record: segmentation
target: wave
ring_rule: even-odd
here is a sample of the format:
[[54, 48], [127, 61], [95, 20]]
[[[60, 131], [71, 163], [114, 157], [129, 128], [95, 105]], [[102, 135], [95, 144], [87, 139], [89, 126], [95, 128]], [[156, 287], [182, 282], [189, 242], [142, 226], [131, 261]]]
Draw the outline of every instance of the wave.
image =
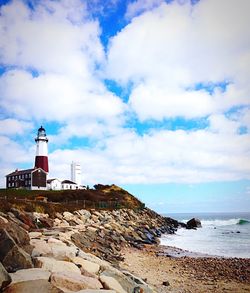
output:
[[250, 220], [248, 219], [234, 218], [230, 218], [232, 219], [227, 219], [223, 220], [219, 219], [209, 220], [202, 220], [201, 218], [201, 223], [203, 227], [206, 226], [211, 226], [215, 227], [224, 226], [243, 225], [250, 224]]
[[240, 219], [237, 224], [240, 225], [250, 224], [250, 221], [245, 219]]

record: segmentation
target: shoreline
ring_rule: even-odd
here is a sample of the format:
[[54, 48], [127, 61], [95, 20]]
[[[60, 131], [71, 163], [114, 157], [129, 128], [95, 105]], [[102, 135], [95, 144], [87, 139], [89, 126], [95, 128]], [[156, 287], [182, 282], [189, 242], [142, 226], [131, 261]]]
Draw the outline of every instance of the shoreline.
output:
[[[174, 247], [160, 245], [159, 237], [165, 233], [174, 234], [180, 222], [170, 218], [164, 218], [153, 211], [146, 208], [139, 210], [124, 209], [114, 210], [78, 210], [73, 213], [66, 211], [62, 213], [56, 213], [56, 217], [52, 218], [47, 214], [37, 213], [29, 213], [12, 208], [7, 214], [0, 213], [0, 229], [3, 236], [0, 243], [5, 249], [0, 249], [1, 253], [2, 270], [5, 278], [2, 283], [3, 293], [18, 292], [32, 293], [36, 291], [32, 286], [40, 287], [40, 277], [42, 277], [45, 288], [42, 292], [51, 292], [48, 286], [60, 292], [76, 291], [80, 293], [80, 289], [98, 289], [100, 293], [105, 289], [110, 289], [117, 293], [143, 293], [179, 292], [183, 293], [230, 292], [235, 293], [250, 292], [250, 259], [229, 259], [192, 252]], [[6, 242], [12, 245], [5, 246]]]
[[190, 252], [173, 247], [168, 247], [160, 245], [146, 246], [142, 249], [130, 248], [125, 248], [121, 251], [125, 261], [120, 263], [121, 268], [127, 270], [136, 275], [146, 280], [149, 285], [154, 286], [159, 293], [166, 292], [184, 292], [189, 293], [204, 292], [215, 292], [213, 293], [230, 292], [235, 293], [250, 292], [250, 259], [236, 258], [226, 258], [200, 254]]

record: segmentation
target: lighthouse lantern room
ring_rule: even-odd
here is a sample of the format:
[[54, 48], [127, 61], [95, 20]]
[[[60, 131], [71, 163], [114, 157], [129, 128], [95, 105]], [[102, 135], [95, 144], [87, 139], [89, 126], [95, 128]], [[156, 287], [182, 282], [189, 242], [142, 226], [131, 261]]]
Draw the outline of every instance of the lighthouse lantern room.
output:
[[36, 144], [36, 153], [35, 164], [35, 168], [40, 168], [44, 170], [44, 171], [48, 173], [49, 172], [48, 159], [48, 139], [46, 135], [45, 129], [41, 126], [38, 130], [37, 137], [35, 138]]

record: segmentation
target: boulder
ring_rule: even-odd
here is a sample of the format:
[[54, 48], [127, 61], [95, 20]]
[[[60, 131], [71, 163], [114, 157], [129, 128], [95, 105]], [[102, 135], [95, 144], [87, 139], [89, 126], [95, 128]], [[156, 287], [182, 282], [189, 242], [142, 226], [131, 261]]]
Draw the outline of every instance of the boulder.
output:
[[92, 289], [85, 289], [75, 292], [78, 293], [116, 293], [116, 291], [112, 290], [108, 290], [102, 289], [98, 290]]
[[45, 293], [63, 293], [63, 291], [56, 287], [46, 280], [33, 280], [29, 281], [25, 281], [11, 284], [7, 287], [5, 289], [3, 292], [6, 293]]
[[30, 244], [30, 239], [27, 231], [20, 226], [20, 225], [15, 223], [11, 221], [9, 221], [8, 224], [4, 225], [1, 225], [0, 231], [0, 235], [3, 228], [14, 241], [17, 245], [23, 248], [26, 252], [30, 254], [32, 250], [32, 246]]
[[60, 260], [67, 260], [71, 258], [76, 256], [77, 252], [77, 248], [75, 247], [64, 246], [60, 244], [59, 245], [56, 243], [49, 243], [50, 247], [51, 247], [52, 255], [55, 259]]
[[51, 246], [49, 246], [47, 242], [45, 240], [37, 239], [33, 239], [32, 238], [31, 243], [33, 246], [34, 247], [32, 253], [32, 257], [47, 256], [52, 255], [52, 251]]
[[138, 287], [142, 292], [147, 293], [152, 293], [154, 292], [153, 288], [152, 288], [140, 278], [137, 277], [127, 271], [121, 271], [113, 267], [108, 267], [110, 268], [106, 268], [101, 274], [101, 277], [107, 277], [105, 276], [115, 279], [117, 283], [118, 282], [125, 292], [134, 292]]
[[98, 273], [100, 269], [100, 265], [95, 263], [88, 260], [86, 260], [80, 257], [73, 257], [75, 258], [71, 258], [71, 261], [77, 265], [79, 265], [86, 271], [90, 273], [96, 274]]
[[51, 272], [50, 271], [39, 268], [33, 268], [29, 269], [25, 269], [19, 270], [17, 272], [13, 273], [10, 274], [12, 280], [12, 284], [15, 283], [17, 283], [25, 281], [40, 280], [46, 280], [48, 281], [51, 274]]
[[71, 272], [75, 274], [81, 275], [81, 272], [79, 268], [73, 263], [65, 261], [61, 261], [46, 257], [37, 257], [35, 261], [35, 266], [39, 268], [42, 268], [49, 271], [54, 273], [65, 272]]
[[14, 240], [6, 230], [7, 229], [0, 229], [0, 261], [3, 261], [6, 256], [8, 253], [16, 244]]
[[103, 275], [101, 275], [100, 278], [100, 280], [103, 284], [105, 289], [108, 289], [115, 290], [115, 292], [120, 293], [125, 293], [128, 291], [125, 291], [118, 281], [114, 278], [109, 276]]
[[200, 220], [196, 218], [194, 218], [190, 219], [187, 223], [187, 229], [193, 229], [200, 228], [201, 226], [201, 222]]
[[8, 222], [8, 220], [4, 217], [0, 215], [0, 225], [3, 224], [7, 224]]
[[5, 287], [11, 282], [11, 278], [10, 276], [1, 263], [0, 261], [0, 291]]
[[67, 245], [60, 240], [58, 240], [54, 238], [49, 238], [47, 242], [43, 240], [34, 239], [30, 241], [34, 247], [32, 254], [33, 257], [46, 256], [51, 256], [58, 260], [66, 260], [70, 258], [75, 257], [77, 252], [77, 248], [72, 246], [72, 247], [67, 246]]
[[32, 215], [32, 214], [24, 212], [21, 211], [15, 208], [11, 208], [11, 212], [15, 215], [15, 217], [21, 221], [23, 223], [29, 227], [29, 229], [32, 228], [37, 228], [35, 224], [34, 219]]
[[32, 238], [38, 238], [42, 236], [42, 233], [40, 232], [29, 232], [29, 237]]
[[18, 270], [23, 269], [32, 268], [33, 266], [32, 260], [30, 255], [26, 252], [20, 247], [16, 245], [9, 251], [8, 252], [2, 261], [2, 263], [8, 272], [14, 272]]
[[59, 273], [52, 273], [51, 278], [51, 284], [63, 290], [64, 291], [78, 291], [84, 289], [101, 289], [102, 285], [98, 279], [80, 275], [79, 274], [75, 274], [71, 272], [61, 272]]

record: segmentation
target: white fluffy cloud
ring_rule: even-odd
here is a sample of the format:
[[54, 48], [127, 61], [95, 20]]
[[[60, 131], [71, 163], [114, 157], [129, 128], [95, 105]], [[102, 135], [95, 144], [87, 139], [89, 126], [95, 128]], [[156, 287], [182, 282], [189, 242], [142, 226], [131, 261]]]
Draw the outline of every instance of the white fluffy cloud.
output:
[[120, 99], [110, 92], [108, 92], [98, 76], [97, 67], [104, 62], [104, 54], [100, 39], [100, 29], [97, 21], [92, 21], [87, 18], [87, 12], [81, 1], [41, 1], [35, 9], [31, 10], [20, 1], [14, 1], [1, 8], [0, 29], [1, 39], [0, 44], [1, 62], [7, 66], [14, 66], [20, 68], [7, 71], [0, 79], [1, 105], [7, 114], [13, 114], [19, 118], [66, 122], [70, 119], [84, 116], [93, 117], [97, 119], [106, 119], [122, 114], [124, 106]]
[[144, 12], [152, 9], [160, 5], [163, 1], [164, 0], [135, 0], [137, 1], [130, 2], [128, 5], [125, 17], [128, 19], [130, 19]]
[[[125, 85], [129, 82], [134, 83], [130, 97], [130, 104], [141, 120], [152, 119], [160, 120], [165, 117], [183, 116], [188, 117], [198, 117], [228, 110], [233, 106], [242, 105], [249, 105], [250, 99], [249, 75], [250, 55], [249, 51], [250, 43], [248, 29], [250, 22], [248, 15], [250, 4], [249, 0], [232, 1], [224, 0], [220, 1], [212, 0], [205, 0], [192, 7], [189, 2], [184, 5], [180, 5], [176, 2], [169, 4], [163, 4], [132, 19], [130, 24], [115, 36], [110, 42], [107, 71], [110, 77]], [[224, 93], [218, 91], [211, 95], [200, 91], [190, 90], [197, 84], [218, 83], [227, 81], [232, 82]], [[139, 2], [147, 3], [147, 1], [137, 1], [133, 5], [139, 5]]]
[[[1, 182], [3, 186], [4, 175], [18, 166], [33, 167], [35, 148], [33, 140], [23, 143], [24, 134], [32, 138], [33, 126], [41, 121], [54, 123], [59, 130], [49, 137], [50, 177], [69, 178], [71, 160], [80, 161], [83, 171], [83, 183], [142, 183], [195, 182], [249, 179], [250, 111], [248, 107], [250, 94], [249, 72], [250, 58], [249, 19], [248, 14], [250, 1], [246, 0], [203, 0], [193, 7], [188, 1], [175, 1], [170, 4], [160, 1], [136, 0], [128, 5], [126, 17], [132, 21], [110, 41], [106, 55], [100, 40], [101, 24], [91, 18], [86, 5], [82, 1], [68, 0], [56, 1], [42, 0], [31, 10], [21, 1], [15, 0], [1, 7], [0, 22], [0, 62], [6, 67], [6, 72], [0, 76], [0, 93], [1, 118], [0, 122]], [[144, 127], [143, 122], [150, 119], [160, 120], [178, 117], [187, 119], [204, 118], [209, 123], [205, 129], [171, 130], [153, 128], [139, 135], [136, 128]], [[110, 78], [119, 83], [125, 92], [132, 83], [132, 89], [127, 103], [106, 88], [102, 78]], [[195, 90], [197, 84], [224, 83], [228, 83], [224, 91], [217, 86], [212, 94], [203, 89]], [[134, 113], [142, 121], [140, 126], [133, 124]], [[75, 144], [71, 141], [83, 139], [83, 141]], [[90, 139], [91, 143], [84, 143], [84, 138]], [[114, 0], [114, 7], [119, 1]], [[135, 125], [133, 129], [127, 125]]]
[[76, 160], [81, 162], [83, 171], [83, 182], [88, 184], [97, 182], [110, 183], [114, 182], [119, 183], [140, 183], [193, 182], [230, 180], [249, 179], [250, 169], [250, 159], [248, 153], [250, 140], [249, 135], [236, 135], [227, 132], [221, 133], [204, 130], [190, 132], [180, 131], [156, 131], [142, 137], [131, 131], [124, 132], [111, 138], [105, 139], [104, 143], [104, 147], [100, 148], [69, 150], [58, 150], [52, 153], [50, 158], [54, 171], [62, 176], [69, 173], [71, 160]]
[[2, 119], [4, 120], [0, 120], [0, 135], [21, 135], [25, 133], [26, 131], [30, 131], [33, 127], [33, 124], [29, 122], [16, 120], [17, 119]]
[[68, 75], [63, 75], [48, 73], [39, 75], [38, 77], [34, 77], [28, 72], [17, 70], [12, 70], [4, 74], [0, 79], [0, 90], [2, 94], [1, 101], [2, 107], [8, 112], [12, 113], [21, 118], [45, 119], [49, 121], [66, 121], [78, 117], [84, 116], [104, 119], [121, 114], [123, 111], [123, 105], [119, 98], [108, 92], [100, 82], [96, 81], [92, 88], [89, 88], [91, 84], [85, 85], [79, 77], [75, 77]]

